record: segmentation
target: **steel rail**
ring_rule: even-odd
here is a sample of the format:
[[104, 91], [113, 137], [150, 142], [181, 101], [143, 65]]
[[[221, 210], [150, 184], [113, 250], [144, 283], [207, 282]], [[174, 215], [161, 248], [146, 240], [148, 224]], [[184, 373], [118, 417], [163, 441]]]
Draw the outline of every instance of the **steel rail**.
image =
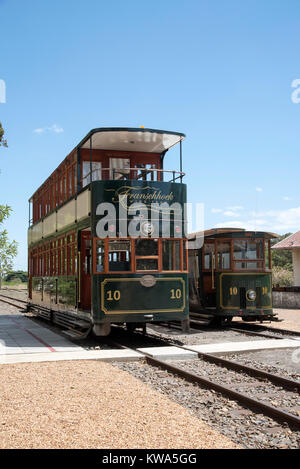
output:
[[283, 335], [293, 335], [299, 337], [300, 337], [300, 333], [299, 331], [283, 329], [280, 328], [268, 327], [264, 325], [256, 324], [243, 324], [237, 323], [233, 326], [241, 331], [251, 332], [255, 333], [255, 330], [252, 330], [246, 329], [247, 326], [257, 330], [258, 334], [260, 328], [264, 329], [264, 331], [268, 331], [273, 332], [280, 333]]
[[[252, 323], [248, 323], [234, 322], [234, 327], [235, 327], [241, 330], [245, 330], [245, 332], [253, 333], [254, 334], [256, 329], [257, 330], [259, 331], [261, 329], [265, 331], [276, 332], [280, 333], [283, 335], [295, 335], [300, 337], [300, 331], [290, 330], [273, 327], [272, 326], [268, 327], [268, 326], [264, 324]], [[201, 326], [201, 319], [197, 313], [194, 313], [190, 314], [190, 321]], [[203, 326], [209, 325], [209, 322], [206, 323], [202, 322]], [[229, 323], [228, 327], [231, 329], [232, 327]], [[247, 329], [247, 327], [253, 329]]]
[[192, 372], [189, 372], [163, 361], [154, 358], [148, 355], [144, 354], [147, 362], [156, 366], [164, 369], [183, 378], [188, 381], [219, 392], [249, 407], [261, 412], [266, 415], [276, 420], [287, 423], [294, 427], [300, 428], [300, 418], [281, 409], [279, 409], [273, 406], [260, 401], [245, 394], [243, 394], [228, 387], [202, 377]]
[[[300, 382], [271, 373], [248, 365], [241, 364], [235, 361], [222, 358], [209, 353], [197, 352], [199, 357], [200, 358], [218, 365], [224, 366], [227, 368], [237, 371], [244, 372], [254, 377], [262, 378], [267, 379], [275, 384], [279, 385], [288, 389], [293, 390], [297, 389], [298, 392], [300, 392]], [[178, 346], [181, 348], [191, 351], [195, 351], [195, 350], [185, 347]]]
[[247, 335], [254, 336], [258, 336], [268, 338], [277, 339], [281, 340], [284, 338], [276, 335], [272, 335], [265, 333], [257, 331], [258, 332], [247, 330], [248, 329], [237, 328], [229, 326], [229, 329], [232, 331], [241, 333]]
[[[209, 353], [195, 351], [194, 349], [187, 346], [173, 345], [184, 350], [198, 353], [198, 357], [218, 365], [224, 366], [227, 368], [237, 371], [244, 372], [254, 377], [262, 378], [267, 379], [275, 384], [279, 385], [288, 389], [293, 390], [297, 389], [298, 392], [300, 392], [300, 382], [271, 373], [248, 365], [241, 364], [233, 360], [229, 360]], [[160, 340], [164, 342], [169, 345], [169, 343], [163, 339]]]
[[[225, 330], [230, 330], [245, 334], [246, 335], [265, 337], [271, 339], [269, 338], [280, 339], [280, 340], [284, 337], [280, 337], [275, 335], [264, 334], [263, 332], [259, 332], [251, 331], [241, 328], [236, 328], [227, 325]], [[209, 331], [209, 324], [199, 322], [196, 320], [190, 320], [191, 329], [192, 327], [196, 330], [204, 330]], [[175, 324], [175, 323], [171, 321], [169, 322], [164, 322], [166, 323], [160, 322], [159, 324], [163, 327], [168, 327], [176, 329], [181, 329], [181, 326], [179, 324]]]
[[0, 294], [0, 297], [6, 298], [11, 300], [18, 301], [22, 303], [26, 304], [29, 303], [25, 300], [18, 299], [13, 297], [11, 297], [4, 295]]
[[130, 347], [111, 341], [117, 347], [136, 351], [142, 355], [146, 360], [148, 364], [161, 368], [190, 382], [195, 383], [208, 389], [212, 389], [245, 405], [250, 408], [260, 412], [276, 420], [286, 423], [293, 427], [300, 429], [300, 418], [283, 410], [258, 400], [247, 395], [234, 390], [228, 387], [202, 377], [192, 372], [184, 370], [183, 369], [169, 363], [157, 359], [145, 352], [141, 352]]
[[[150, 354], [136, 350], [131, 347], [125, 346], [114, 341], [110, 340], [111, 343], [119, 348], [134, 350], [144, 356], [148, 364], [159, 367], [179, 376], [188, 381], [219, 392], [224, 395], [237, 401], [276, 420], [287, 423], [292, 426], [300, 430], [300, 417], [297, 416], [251, 397], [238, 391], [205, 378], [194, 373], [183, 369], [164, 361], [153, 358]], [[256, 373], [257, 376], [263, 377], [278, 383], [287, 387], [299, 390], [300, 383], [295, 381], [265, 372], [261, 370], [243, 365], [208, 354], [201, 354], [197, 354], [208, 360], [217, 360], [229, 366], [235, 367], [248, 373]], [[183, 346], [176, 346], [180, 348], [193, 351], [193, 350]]]
[[[300, 336], [300, 332], [296, 331], [282, 329], [276, 328], [269, 328], [265, 326], [255, 325], [250, 325], [258, 328], [264, 328], [264, 332], [246, 329], [243, 324], [236, 323], [234, 326], [228, 325], [225, 330], [230, 330], [246, 334], [247, 335], [278, 339], [282, 339], [283, 338], [275, 335], [269, 335], [273, 333], [271, 332], [277, 333], [281, 333], [281, 335], [291, 335]], [[209, 327], [209, 324], [202, 323], [192, 319], [190, 323], [194, 328], [201, 329]], [[270, 334], [265, 332], [270, 331]]]
[[[3, 298], [0, 298], [0, 302], [2, 302], [15, 307], [16, 308], [21, 308], [24, 306], [20, 305], [17, 305], [10, 302], [2, 299]], [[20, 301], [23, 303], [26, 303], [27, 305], [27, 302], [23, 302], [21, 299]], [[14, 298], [15, 301], [19, 301], [19, 300], [15, 300]], [[1, 294], [0, 296], [2, 296]]]

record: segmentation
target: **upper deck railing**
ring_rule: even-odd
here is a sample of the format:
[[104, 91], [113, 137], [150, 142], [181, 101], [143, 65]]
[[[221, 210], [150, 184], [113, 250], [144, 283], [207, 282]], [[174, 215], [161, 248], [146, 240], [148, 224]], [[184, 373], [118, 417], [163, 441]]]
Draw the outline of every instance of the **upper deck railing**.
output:
[[181, 171], [167, 170], [155, 168], [143, 167], [136, 167], [116, 168], [97, 168], [87, 172], [79, 181], [72, 182], [73, 192], [69, 190], [67, 195], [67, 190], [71, 185], [70, 181], [66, 181], [66, 184], [61, 185], [54, 182], [51, 190], [48, 189], [48, 194], [42, 196], [36, 203], [32, 210], [31, 206], [32, 200], [29, 201], [29, 226], [30, 226], [51, 213], [72, 198], [79, 191], [87, 186], [92, 182], [106, 180], [121, 181], [130, 180], [156, 182], [162, 182], [173, 183], [177, 182], [181, 183], [185, 173]]
[[[95, 169], [89, 172], [84, 176], [80, 180], [82, 188], [94, 181], [105, 180], [130, 180], [155, 181], [173, 183], [179, 180], [182, 184], [182, 180], [185, 175], [185, 173], [181, 171], [166, 170], [162, 169], [152, 168], [139, 168], [136, 167], [132, 168], [111, 168]], [[171, 179], [165, 180], [164, 176], [168, 176], [172, 175]]]

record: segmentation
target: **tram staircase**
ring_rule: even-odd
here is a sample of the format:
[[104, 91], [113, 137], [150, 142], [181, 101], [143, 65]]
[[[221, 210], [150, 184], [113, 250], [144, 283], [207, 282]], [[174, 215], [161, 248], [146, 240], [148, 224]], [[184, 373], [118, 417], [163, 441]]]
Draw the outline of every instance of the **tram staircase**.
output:
[[62, 312], [53, 312], [54, 316], [55, 316], [54, 320], [56, 324], [60, 325], [61, 327], [66, 328], [61, 332], [69, 338], [77, 340], [86, 338], [90, 334], [92, 327], [91, 323], [87, 320], [81, 319], [76, 316], [69, 313], [67, 315]]
[[65, 313], [61, 311], [52, 311], [39, 305], [38, 307], [34, 305], [30, 305], [30, 311], [34, 312], [44, 319], [51, 322], [56, 324], [63, 328], [62, 333], [69, 338], [77, 340], [86, 338], [90, 333], [92, 328], [92, 324], [87, 320], [80, 318], [76, 315], [69, 312]]

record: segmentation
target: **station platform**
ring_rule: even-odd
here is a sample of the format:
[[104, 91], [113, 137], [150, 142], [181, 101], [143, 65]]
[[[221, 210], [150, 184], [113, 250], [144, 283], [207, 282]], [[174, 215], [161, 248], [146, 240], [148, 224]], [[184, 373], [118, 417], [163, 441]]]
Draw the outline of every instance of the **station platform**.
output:
[[152, 347], [142, 348], [136, 349], [141, 352], [149, 355], [159, 360], [182, 360], [197, 359], [198, 355], [196, 352], [185, 350], [175, 346], [164, 346], [162, 347]]
[[142, 352], [160, 360], [182, 360], [197, 359], [198, 352], [219, 354], [217, 353], [246, 352], [270, 349], [293, 348], [300, 348], [300, 338], [286, 339], [272, 339], [237, 342], [228, 342], [186, 346], [190, 350], [185, 350], [175, 346], [152, 347], [140, 348], [136, 351], [128, 349], [88, 350], [74, 343], [58, 334], [20, 314], [15, 315], [0, 315], [0, 364], [29, 363], [78, 360], [100, 360], [108, 362], [113, 361], [134, 361], [143, 358]]
[[222, 353], [258, 351], [268, 349], [291, 348], [300, 348], [300, 341], [292, 339], [283, 339], [279, 340], [275, 339], [265, 339], [267, 340], [235, 342], [229, 342], [195, 345], [188, 345], [186, 346], [188, 350], [182, 349], [175, 346], [151, 347], [137, 349], [141, 352], [145, 353], [159, 360], [186, 360], [198, 358], [198, 353], [211, 353], [215, 354]]
[[87, 350], [80, 346], [73, 343], [67, 339], [25, 317], [20, 314], [14, 315], [0, 315], [0, 364], [58, 361], [69, 360], [81, 360], [94, 359], [106, 361], [127, 360], [136, 360], [141, 358], [140, 354], [136, 352], [122, 349], [112, 350]]
[[238, 342], [216, 343], [211, 344], [195, 345], [189, 346], [189, 350], [190, 349], [196, 352], [211, 353], [217, 354], [220, 353], [241, 352], [256, 351], [269, 349], [290, 348], [300, 348], [300, 341], [296, 338], [294, 339], [274, 339], [258, 340]]

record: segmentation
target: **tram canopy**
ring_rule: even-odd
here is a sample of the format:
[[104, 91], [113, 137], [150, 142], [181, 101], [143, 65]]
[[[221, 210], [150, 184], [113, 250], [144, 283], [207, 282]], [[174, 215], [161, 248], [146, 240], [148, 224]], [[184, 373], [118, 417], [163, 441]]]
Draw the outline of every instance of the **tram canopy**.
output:
[[82, 141], [78, 145], [79, 148], [124, 151], [131, 151], [162, 154], [175, 145], [184, 140], [185, 136], [183, 133], [174, 132], [162, 130], [143, 128], [98, 128], [90, 131]]
[[268, 239], [274, 239], [279, 237], [279, 235], [275, 233], [258, 231], [252, 231], [246, 230], [242, 228], [213, 228], [200, 232], [202, 231], [191, 233], [187, 236], [189, 241], [195, 240], [197, 236], [199, 237], [204, 236], [204, 238], [213, 236], [222, 235], [231, 235], [235, 233], [243, 233], [244, 236], [250, 236], [255, 234], [257, 238], [257, 236], [262, 235], [263, 238]]

